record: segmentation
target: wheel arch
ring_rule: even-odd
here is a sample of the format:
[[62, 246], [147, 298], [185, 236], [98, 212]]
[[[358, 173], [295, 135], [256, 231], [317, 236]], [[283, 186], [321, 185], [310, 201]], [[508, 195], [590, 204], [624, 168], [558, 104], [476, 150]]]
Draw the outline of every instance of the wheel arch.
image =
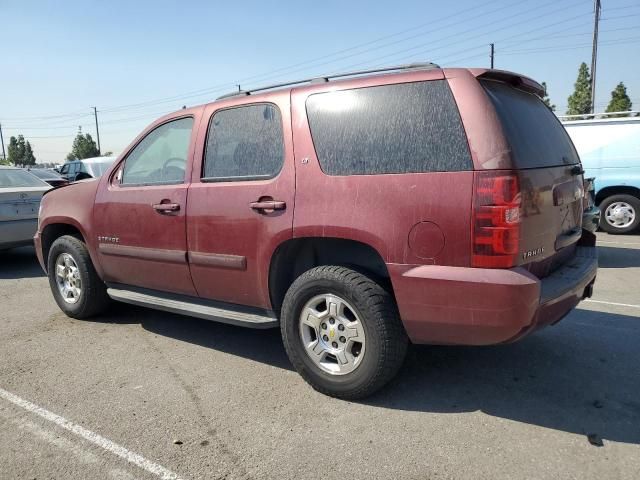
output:
[[85, 234], [79, 226], [73, 222], [60, 220], [48, 224], [42, 228], [41, 239], [43, 262], [46, 271], [48, 264], [48, 257], [51, 247], [55, 240], [65, 235], [70, 235], [75, 237], [82, 241], [86, 244], [87, 243]]
[[305, 237], [286, 240], [276, 248], [271, 258], [268, 278], [270, 299], [273, 310], [279, 312], [286, 293], [294, 280], [307, 270], [322, 265], [334, 265], [352, 268], [371, 277], [377, 281], [393, 295], [393, 291], [387, 267], [381, 254], [369, 244], [349, 239], [333, 237]]
[[608, 186], [601, 189], [596, 193], [595, 202], [598, 206], [607, 198], [614, 195], [622, 194], [626, 194], [634, 196], [640, 200], [640, 188], [632, 186], [626, 185], [617, 185], [615, 186]]

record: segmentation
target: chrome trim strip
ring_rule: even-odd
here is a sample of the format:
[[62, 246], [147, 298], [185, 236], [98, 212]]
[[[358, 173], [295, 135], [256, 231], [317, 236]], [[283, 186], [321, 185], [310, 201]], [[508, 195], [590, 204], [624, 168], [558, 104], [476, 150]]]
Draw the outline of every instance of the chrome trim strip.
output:
[[180, 250], [158, 249], [129, 246], [117, 244], [98, 243], [98, 252], [104, 255], [124, 257], [141, 260], [154, 261], [180, 264], [187, 263], [186, 252]]

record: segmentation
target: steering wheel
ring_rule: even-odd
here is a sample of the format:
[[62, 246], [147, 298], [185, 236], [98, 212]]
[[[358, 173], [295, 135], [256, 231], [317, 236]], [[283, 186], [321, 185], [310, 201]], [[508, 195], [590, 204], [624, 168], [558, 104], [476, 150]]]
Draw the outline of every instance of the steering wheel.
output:
[[[175, 157], [171, 157], [165, 161], [163, 165], [160, 170], [161, 177], [165, 180], [174, 180], [181, 179], [184, 175], [185, 169], [184, 171], [185, 160], [181, 158]], [[170, 166], [171, 162], [180, 164], [180, 166]]]
[[179, 168], [182, 170], [184, 170], [185, 159], [180, 158], [176, 157], [171, 157], [165, 161], [162, 167], [162, 170], [164, 170], [168, 167], [170, 163], [174, 162], [178, 162], [181, 164], [180, 167], [176, 167], [174, 168]]

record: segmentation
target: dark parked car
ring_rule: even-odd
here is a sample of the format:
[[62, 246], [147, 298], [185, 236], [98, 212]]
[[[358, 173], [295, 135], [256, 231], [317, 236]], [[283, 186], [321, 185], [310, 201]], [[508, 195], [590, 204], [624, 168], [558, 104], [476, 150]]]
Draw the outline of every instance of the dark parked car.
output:
[[408, 343], [489, 345], [515, 341], [543, 326], [558, 322], [592, 291], [597, 269], [595, 235], [581, 229], [583, 210], [583, 177], [579, 158], [563, 126], [542, 101], [543, 88], [533, 80], [514, 73], [484, 69], [442, 68], [426, 64], [339, 75], [225, 96], [210, 104], [181, 110], [161, 118], [144, 130], [100, 179], [59, 188], [45, 196], [36, 240], [38, 255], [60, 309], [73, 318], [86, 318], [104, 311], [110, 299], [253, 328], [280, 327], [285, 348], [295, 369], [317, 390], [343, 399], [367, 396], [390, 380], [402, 365]]
[[50, 185], [54, 187], [58, 187], [64, 185], [65, 185], [69, 182], [54, 170], [40, 168], [34, 168], [27, 171]]
[[70, 182], [84, 179], [95, 178], [99, 178], [113, 163], [116, 157], [95, 157], [80, 160], [76, 160], [65, 163], [59, 170], [60, 175]]

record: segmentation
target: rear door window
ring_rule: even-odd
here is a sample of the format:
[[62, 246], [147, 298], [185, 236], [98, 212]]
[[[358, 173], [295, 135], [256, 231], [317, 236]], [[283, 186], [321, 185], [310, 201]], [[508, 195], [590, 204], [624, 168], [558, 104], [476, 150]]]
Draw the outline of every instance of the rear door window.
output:
[[322, 170], [329, 175], [357, 175], [471, 170], [473, 168], [467, 140], [453, 96], [445, 80], [429, 81], [379, 86], [314, 94], [307, 99], [306, 106], [313, 141]]
[[208, 131], [204, 164], [203, 181], [224, 181], [262, 179], [272, 178], [280, 172], [284, 161], [283, 127], [279, 109], [274, 104], [253, 104], [218, 111], [212, 116]]
[[579, 157], [565, 129], [552, 111], [537, 96], [512, 87], [504, 83], [493, 81], [483, 81], [482, 83], [497, 113], [503, 128], [504, 133], [512, 151], [512, 160], [514, 167], [520, 169], [559, 166], [579, 163]]

